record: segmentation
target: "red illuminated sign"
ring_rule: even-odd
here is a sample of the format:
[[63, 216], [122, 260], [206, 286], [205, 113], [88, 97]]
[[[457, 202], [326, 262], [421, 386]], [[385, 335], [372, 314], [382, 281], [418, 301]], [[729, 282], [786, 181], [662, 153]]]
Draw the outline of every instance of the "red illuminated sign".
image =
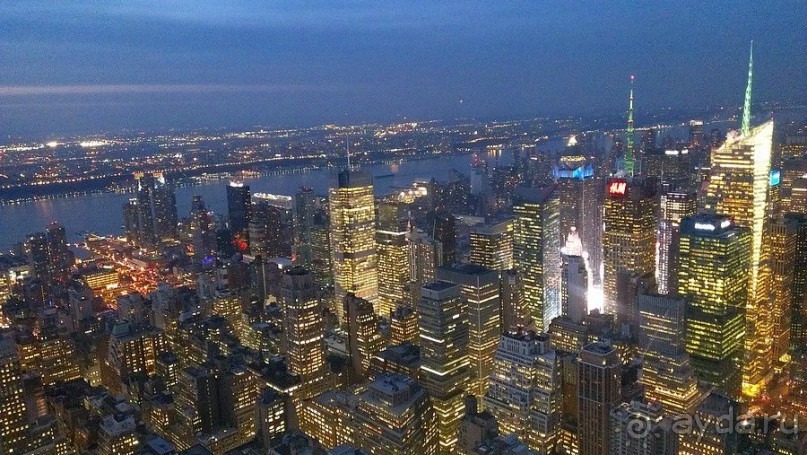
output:
[[627, 181], [612, 181], [609, 185], [608, 190], [609, 195], [625, 195], [627, 188]]

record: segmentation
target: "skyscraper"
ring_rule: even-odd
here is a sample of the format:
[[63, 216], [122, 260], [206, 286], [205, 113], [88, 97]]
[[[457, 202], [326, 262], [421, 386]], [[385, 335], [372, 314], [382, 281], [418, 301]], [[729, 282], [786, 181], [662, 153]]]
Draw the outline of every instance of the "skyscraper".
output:
[[397, 304], [408, 301], [407, 286], [410, 280], [410, 274], [408, 242], [406, 237], [408, 230], [409, 218], [405, 205], [398, 203], [381, 203], [378, 207], [378, 226], [376, 232], [376, 243], [378, 255], [378, 306], [382, 315], [387, 316], [396, 308]]
[[487, 379], [493, 369], [493, 359], [501, 332], [501, 310], [499, 288], [499, 275], [494, 271], [484, 267], [473, 264], [453, 264], [443, 266], [436, 271], [435, 278], [440, 281], [446, 281], [460, 286], [467, 310], [468, 329], [469, 333], [468, 356], [470, 367], [470, 382], [466, 391], [479, 399], [484, 395], [488, 385]]
[[541, 332], [548, 328], [550, 321], [560, 314], [560, 287], [561, 275], [559, 202], [553, 185], [539, 189], [523, 187], [518, 190], [516, 196], [517, 201], [514, 206], [515, 221], [514, 238], [514, 266], [518, 272], [522, 285], [522, 307], [526, 308], [537, 331]]
[[177, 224], [178, 220], [175, 189], [172, 184], [167, 180], [162, 172], [153, 173], [153, 186], [151, 189], [152, 195], [151, 200], [153, 207], [154, 230], [157, 238], [161, 240], [169, 239], [173, 239], [177, 237]]
[[660, 201], [660, 216], [658, 230], [658, 248], [656, 277], [659, 294], [677, 294], [678, 241], [680, 230], [680, 222], [684, 217], [694, 215], [697, 207], [697, 195], [693, 192], [669, 190], [661, 192]]
[[791, 347], [795, 350], [807, 350], [807, 214], [787, 214], [784, 223], [796, 225], [796, 241], [794, 256], [790, 311], [791, 311]]
[[313, 253], [313, 233], [315, 217], [318, 210], [316, 197], [312, 188], [302, 187], [294, 196], [294, 208], [293, 229], [294, 235], [293, 252], [292, 256], [296, 264], [311, 269], [314, 260]]
[[344, 322], [342, 303], [346, 294], [350, 292], [373, 303], [377, 315], [381, 313], [377, 301], [378, 291], [377, 258], [375, 235], [375, 208], [372, 178], [367, 172], [344, 170], [337, 175], [336, 181], [329, 191], [331, 251], [335, 291], [335, 301], [340, 321]]
[[[251, 255], [260, 255], [266, 258], [274, 258], [278, 257], [287, 258], [292, 258], [293, 236], [293, 201], [291, 197], [266, 194], [254, 194], [255, 202], [252, 206], [248, 229], [250, 250]], [[236, 244], [240, 241], [236, 236]]]
[[363, 378], [366, 374], [373, 356], [383, 349], [383, 341], [378, 326], [378, 317], [374, 312], [372, 304], [349, 293], [345, 298], [344, 304], [348, 330], [348, 352], [351, 358], [354, 373], [356, 378]]
[[680, 236], [679, 293], [688, 299], [686, 345], [699, 379], [732, 394], [736, 393], [739, 387], [739, 369], [745, 332], [745, 317], [751, 256], [751, 233], [749, 229], [737, 226], [728, 216], [701, 214], [682, 219]]
[[295, 267], [284, 273], [280, 293], [281, 304], [285, 314], [285, 333], [287, 344], [288, 365], [291, 372], [298, 374], [301, 378], [305, 391], [299, 396], [302, 400], [320, 393], [326, 372], [324, 339], [325, 328], [322, 313], [322, 306], [315, 287], [312, 274], [303, 268]]
[[513, 220], [506, 220], [493, 224], [487, 224], [473, 228], [470, 233], [470, 262], [497, 271], [505, 271], [513, 268]]
[[438, 280], [422, 287], [418, 308], [421, 354], [421, 364], [420, 381], [428, 391], [437, 419], [439, 449], [441, 453], [454, 453], [458, 438], [459, 425], [464, 413], [464, 398], [469, 379], [469, 370], [468, 347], [469, 343], [467, 305], [461, 295], [461, 286]]
[[150, 174], [146, 174], [138, 171], [134, 176], [136, 184], [136, 196], [137, 202], [136, 206], [137, 214], [137, 226], [139, 230], [137, 236], [140, 247], [150, 247], [154, 245], [156, 237], [152, 205], [154, 182], [154, 176]]
[[677, 436], [674, 431], [672, 418], [663, 416], [662, 411], [663, 407], [658, 403], [646, 403], [635, 401], [629, 403], [622, 403], [613, 410], [610, 415], [611, 434], [609, 455], [678, 455]]
[[637, 307], [639, 331], [639, 348], [643, 361], [640, 381], [645, 387], [645, 397], [647, 401], [662, 404], [664, 413], [672, 417], [679, 415], [693, 413], [700, 399], [697, 383], [685, 346], [686, 322], [685, 317], [686, 299], [655, 295], [643, 294], [638, 297]]
[[610, 412], [618, 404], [620, 397], [622, 363], [616, 349], [607, 342], [596, 342], [587, 345], [581, 350], [577, 366], [578, 404], [578, 414], [577, 418], [579, 451], [580, 455], [609, 455], [610, 439]]
[[0, 452], [12, 455], [25, 453], [27, 442], [27, 424], [22, 373], [18, 356], [13, 338], [10, 333], [0, 333]]
[[562, 314], [578, 324], [588, 313], [588, 300], [589, 272], [582, 254], [582, 249], [575, 229], [568, 235], [566, 244], [562, 250], [562, 267], [561, 306]]
[[382, 377], [371, 383], [366, 392], [361, 395], [355, 416], [357, 427], [357, 439], [361, 447], [370, 449], [372, 454], [387, 455], [412, 454], [434, 455], [442, 448], [439, 444], [435, 412], [430, 403], [425, 389], [412, 379], [405, 376], [392, 375]]
[[548, 337], [530, 332], [503, 333], [493, 363], [493, 371], [489, 379], [489, 385], [482, 401], [486, 409], [495, 416], [502, 434], [515, 433], [523, 441], [527, 442], [531, 450], [541, 454], [553, 453], [559, 435], [561, 419], [561, 375], [560, 360], [551, 346]]
[[46, 232], [48, 259], [48, 273], [50, 281], [62, 283], [66, 282], [69, 278], [71, 263], [71, 254], [68, 248], [66, 237], [65, 228], [57, 222], [52, 222], [48, 227]]
[[608, 181], [604, 218], [603, 245], [604, 270], [603, 283], [605, 302], [605, 313], [616, 313], [617, 282], [618, 274], [623, 271], [640, 275], [653, 275], [655, 271], [656, 233], [656, 207], [657, 201], [652, 182], [648, 181], [615, 178]]
[[604, 197], [602, 193], [603, 180], [595, 174], [594, 165], [591, 159], [581, 155], [575, 149], [573, 153], [561, 157], [558, 165], [553, 171], [557, 184], [558, 197], [562, 202], [560, 206], [560, 221], [562, 238], [566, 238], [574, 228], [581, 241], [582, 248], [589, 260], [589, 266], [594, 284], [600, 285], [602, 264], [602, 207]]
[[751, 269], [746, 317], [746, 333], [743, 378], [743, 393], [752, 396], [757, 395], [769, 377], [772, 364], [773, 314], [770, 298], [770, 275], [767, 271], [765, 241], [767, 237], [770, 206], [770, 175], [772, 158], [773, 120], [752, 128], [750, 122], [753, 58], [752, 47], [741, 130], [730, 135], [722, 145], [713, 151], [711, 159], [712, 169], [707, 191], [706, 208], [731, 217], [734, 222], [751, 230]]
[[773, 346], [772, 353], [776, 366], [781, 366], [787, 362], [790, 349], [790, 343], [792, 324], [792, 295], [794, 288], [795, 267], [798, 256], [797, 252], [800, 226], [797, 218], [791, 215], [778, 219], [771, 223], [768, 245], [770, 252], [770, 259], [769, 263], [770, 273], [772, 324]]
[[250, 187], [241, 182], [231, 181], [227, 187], [227, 201], [229, 226], [236, 244], [240, 251], [245, 252], [249, 250], [249, 228], [252, 215], [252, 208]]

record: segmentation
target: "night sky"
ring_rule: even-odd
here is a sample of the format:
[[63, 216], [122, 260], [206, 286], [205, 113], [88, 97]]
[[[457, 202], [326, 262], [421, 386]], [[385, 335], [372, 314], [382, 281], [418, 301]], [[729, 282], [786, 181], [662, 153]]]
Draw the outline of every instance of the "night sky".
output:
[[807, 2], [693, 2], [489, 2], [316, 2], [214, 1], [5, 1], [0, 4], [0, 135], [45, 139], [51, 135], [123, 129], [278, 126], [469, 117], [485, 119], [625, 110], [629, 74], [636, 74], [637, 122], [641, 126], [641, 109], [703, 107], [719, 104], [740, 105], [744, 90], [749, 40], [755, 40], [755, 100], [807, 101]]

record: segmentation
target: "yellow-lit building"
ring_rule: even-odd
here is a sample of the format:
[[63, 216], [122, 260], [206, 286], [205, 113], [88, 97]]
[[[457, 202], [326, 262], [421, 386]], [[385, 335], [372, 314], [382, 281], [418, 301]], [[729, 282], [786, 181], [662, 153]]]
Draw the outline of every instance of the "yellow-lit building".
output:
[[515, 434], [529, 445], [530, 449], [540, 454], [551, 454], [558, 443], [560, 433], [562, 401], [560, 358], [556, 354], [546, 335], [536, 335], [533, 331], [503, 334], [493, 364], [493, 373], [490, 377], [487, 392], [482, 401], [486, 410], [495, 416], [501, 434]]
[[514, 229], [513, 220], [505, 220], [494, 224], [487, 224], [473, 228], [470, 233], [470, 262], [496, 271], [505, 271], [513, 268], [513, 249]]
[[332, 262], [335, 290], [335, 308], [341, 322], [345, 322], [342, 304], [347, 293], [352, 293], [373, 303], [377, 314], [381, 314], [376, 302], [378, 295], [378, 280], [376, 240], [375, 207], [372, 178], [368, 173], [346, 170], [338, 173], [336, 185], [329, 189], [330, 234]]
[[0, 448], [10, 455], [22, 454], [25, 450], [27, 445], [27, 417], [24, 396], [22, 373], [13, 338], [10, 334], [0, 332]]
[[390, 315], [390, 336], [391, 344], [396, 345], [408, 342], [414, 344], [419, 344], [419, 335], [417, 314], [412, 307], [405, 305], [399, 305]]
[[603, 251], [604, 269], [603, 273], [604, 309], [606, 313], [617, 313], [617, 281], [620, 272], [629, 272], [639, 276], [646, 275], [651, 276], [655, 274], [657, 198], [652, 182], [635, 179], [614, 178], [608, 181], [604, 212]]
[[551, 320], [560, 315], [560, 296], [561, 274], [559, 201], [552, 186], [541, 188], [519, 188], [516, 195], [516, 202], [514, 206], [514, 241], [513, 245], [514, 267], [518, 272], [521, 283], [521, 307], [526, 309], [537, 332], [542, 332], [547, 329]]
[[300, 424], [301, 430], [315, 439], [328, 449], [332, 449], [340, 445], [355, 445], [357, 428], [354, 420], [359, 398], [349, 391], [337, 390], [331, 390], [303, 403]]
[[324, 338], [325, 329], [322, 313], [322, 306], [316, 290], [313, 274], [303, 268], [295, 267], [284, 273], [280, 294], [281, 300], [285, 313], [288, 367], [291, 372], [301, 376], [301, 393], [297, 394], [295, 404], [299, 407], [300, 401], [314, 396], [320, 393], [323, 386], [326, 372]]
[[701, 214], [682, 220], [679, 249], [680, 255], [678, 282], [680, 294], [688, 299], [686, 345], [699, 379], [732, 395], [739, 389], [739, 371], [745, 333], [745, 306], [748, 299], [748, 277], [750, 272], [751, 250], [751, 233], [749, 229], [736, 225], [728, 216]]
[[474, 264], [453, 264], [443, 266], [436, 271], [436, 279], [459, 285], [467, 310], [468, 332], [469, 332], [468, 357], [470, 368], [470, 381], [466, 392], [480, 399], [484, 396], [488, 386], [488, 378], [493, 370], [493, 361], [501, 333], [501, 310], [499, 290], [499, 276], [497, 272], [488, 268]]
[[442, 281], [438, 281], [422, 286], [418, 308], [421, 355], [420, 383], [427, 389], [436, 415], [440, 453], [453, 453], [457, 446], [459, 426], [465, 410], [464, 399], [469, 380], [467, 305], [461, 295], [461, 286]]
[[692, 414], [702, 398], [685, 344], [686, 324], [685, 320], [686, 300], [682, 298], [645, 294], [638, 297], [637, 305], [639, 332], [639, 354], [643, 360], [640, 381], [645, 387], [645, 399], [651, 403], [660, 403], [664, 414], [672, 417], [685, 414]]
[[363, 378], [369, 369], [371, 360], [384, 346], [384, 341], [379, 330], [379, 321], [370, 302], [356, 297], [349, 293], [345, 298], [344, 303], [348, 329], [348, 352], [351, 358], [355, 379]]
[[446, 453], [444, 447], [438, 443], [437, 419], [425, 389], [412, 379], [404, 376], [383, 376], [369, 385], [366, 392], [360, 395], [358, 407], [354, 417], [357, 427], [357, 445], [376, 455], [433, 455], [439, 453]]
[[766, 242], [769, 238], [770, 189], [773, 131], [773, 119], [759, 126], [731, 134], [720, 148], [713, 150], [711, 161], [711, 174], [706, 196], [707, 209], [730, 216], [737, 225], [751, 229], [751, 268], [748, 299], [746, 307], [746, 324], [745, 357], [743, 363], [743, 394], [754, 396], [758, 394], [772, 371], [773, 351], [773, 313], [770, 292], [770, 275], [767, 263], [769, 250]]
[[383, 203], [378, 205], [378, 227], [376, 233], [376, 240], [378, 260], [378, 303], [379, 315], [386, 317], [396, 308], [397, 304], [408, 301], [407, 285], [410, 280], [409, 244], [407, 240], [408, 224], [408, 214], [403, 204], [395, 203]]

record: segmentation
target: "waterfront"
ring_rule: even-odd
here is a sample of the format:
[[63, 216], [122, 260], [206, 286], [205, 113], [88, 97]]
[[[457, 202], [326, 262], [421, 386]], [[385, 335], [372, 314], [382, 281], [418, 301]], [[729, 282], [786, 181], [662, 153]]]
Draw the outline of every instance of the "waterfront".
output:
[[[58, 221], [64, 226], [71, 242], [80, 240], [84, 234], [91, 232], [103, 235], [122, 233], [122, 205], [134, 195], [122, 193], [92, 193], [0, 206], [0, 252], [6, 252], [22, 241], [27, 234], [44, 230], [49, 222]], [[468, 175], [473, 155], [468, 154], [435, 157], [392, 164], [378, 164], [367, 166], [374, 176], [384, 176], [374, 180], [376, 195], [385, 195], [410, 186], [416, 181], [429, 179], [446, 180], [454, 170]], [[292, 195], [303, 186], [310, 187], [319, 195], [326, 195], [334, 169], [319, 169], [300, 173], [279, 174], [243, 179], [253, 192]], [[206, 181], [197, 185], [178, 187], [176, 191], [179, 218], [188, 217], [192, 195], [201, 195], [209, 208], [218, 214], [226, 214], [226, 180]], [[489, 163], [510, 164], [513, 156], [505, 151], [498, 157], [488, 156]], [[542, 144], [541, 149], [548, 150], [561, 146], [562, 142], [550, 140]]]

